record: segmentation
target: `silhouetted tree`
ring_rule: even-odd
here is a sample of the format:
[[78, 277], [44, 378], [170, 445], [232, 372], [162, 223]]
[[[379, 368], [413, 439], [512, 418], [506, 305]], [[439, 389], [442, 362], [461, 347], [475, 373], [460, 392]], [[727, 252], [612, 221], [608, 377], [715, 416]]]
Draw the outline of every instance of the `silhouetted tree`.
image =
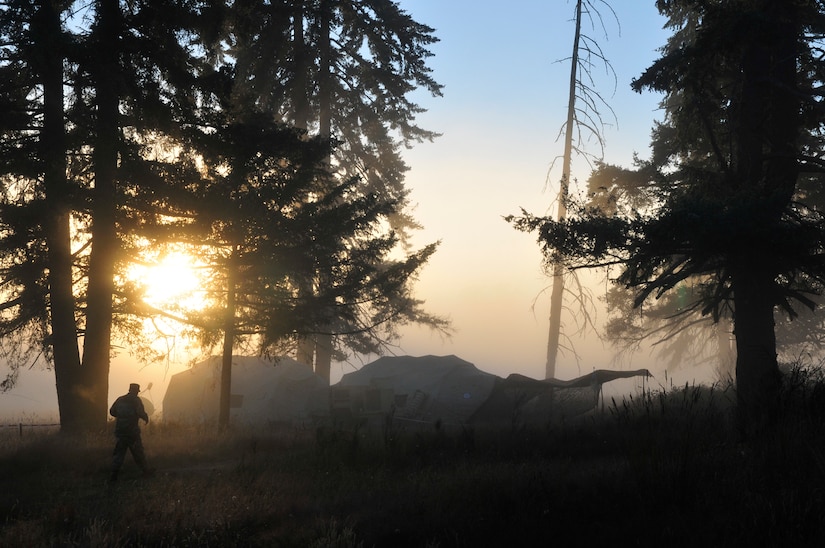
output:
[[686, 280], [693, 280], [694, 290], [688, 309], [719, 318], [724, 307], [732, 308], [736, 346], [736, 380], [739, 409], [743, 427], [757, 429], [769, 423], [776, 410], [779, 383], [773, 310], [777, 305], [793, 316], [794, 302], [813, 307], [810, 295], [822, 288], [825, 221], [806, 189], [821, 178], [821, 88], [823, 67], [815, 44], [825, 21], [819, 4], [760, 0], [750, 2], [720, 3], [673, 1], [657, 3], [674, 31], [660, 58], [633, 84], [636, 90], [648, 88], [665, 93], [666, 120], [654, 129], [652, 159], [630, 175], [634, 184], [643, 181], [650, 205], [637, 209], [617, 192], [610, 195], [608, 211], [580, 204], [563, 223], [526, 214], [512, 221], [523, 230], [537, 230], [548, 259], [576, 267], [619, 265], [617, 282], [634, 289], [637, 305], [675, 290]]
[[[401, 149], [437, 136], [415, 125], [415, 116], [424, 110], [408, 98], [413, 90], [422, 89], [439, 96], [442, 88], [434, 81], [425, 62], [432, 53], [426, 48], [437, 41], [431, 28], [416, 22], [392, 0], [283, 0], [279, 2], [252, 1], [235, 4], [231, 24], [230, 54], [248, 56], [247, 76], [253, 94], [264, 110], [271, 111], [283, 122], [338, 141], [330, 161], [341, 178], [358, 177], [361, 181], [356, 190], [364, 195], [375, 194], [395, 207], [385, 215], [388, 224], [398, 233], [401, 244], [406, 244], [408, 231], [419, 227], [408, 211], [408, 191], [402, 182], [407, 168], [401, 156]], [[299, 361], [313, 363], [313, 352], [318, 373], [328, 378], [334, 334], [362, 347], [367, 341], [354, 341], [345, 335], [349, 331], [358, 331], [357, 326], [332, 329], [341, 322], [332, 322], [312, 329], [299, 347]], [[330, 273], [319, 272], [314, 287], [322, 285]], [[420, 319], [424, 324], [433, 318], [423, 314]], [[369, 351], [380, 351], [380, 345], [373, 344]]]
[[[594, 18], [601, 21], [601, 15], [596, 6], [598, 2], [612, 11], [609, 5], [603, 1], [577, 0], [575, 7], [573, 48], [569, 63], [571, 67], [568, 94], [567, 118], [563, 127], [564, 137], [564, 148], [562, 156], [562, 171], [558, 199], [557, 220], [563, 220], [566, 215], [573, 153], [590, 156], [583, 148], [582, 132], [596, 139], [602, 150], [604, 145], [601, 131], [604, 126], [599, 104], [609, 108], [593, 84], [591, 68], [594, 63], [600, 62], [610, 69], [610, 65], [596, 42], [581, 30], [583, 14], [593, 23]], [[561, 316], [565, 290], [564, 267], [558, 263], [552, 266], [552, 284], [545, 378], [554, 378], [562, 330]], [[574, 142], [574, 134], [579, 136]]]
[[[306, 139], [305, 133], [285, 127], [282, 113], [268, 110], [254, 79], [256, 34], [232, 42], [229, 58], [213, 46], [227, 38], [224, 24], [241, 11], [245, 3], [99, 0], [86, 4], [43, 2], [8, 2], [0, 14], [0, 30], [7, 45], [0, 56], [0, 103], [8, 110], [0, 125], [3, 151], [0, 256], [4, 268], [0, 338], [24, 342], [6, 345], [32, 359], [41, 351], [54, 358], [61, 416], [66, 430], [96, 429], [105, 424], [112, 329], [129, 325], [130, 314], [153, 314], [123, 275], [146, 242], [174, 241], [194, 226], [212, 247], [210, 257], [223, 260], [222, 324], [200, 324], [205, 331], [224, 331], [226, 348], [248, 334], [261, 337], [260, 349], [269, 349], [286, 339], [318, 331], [320, 325], [373, 349], [406, 321], [426, 321], [441, 327], [443, 320], [425, 315], [410, 286], [435, 245], [391, 261], [401, 239], [385, 223], [400, 210], [400, 200], [368, 189], [336, 162], [317, 162], [319, 151], [328, 159], [332, 150], [328, 139]], [[302, 300], [293, 293], [295, 284], [316, 282], [321, 271], [329, 288], [316, 287]], [[411, 68], [401, 78], [414, 78], [418, 68]], [[392, 108], [413, 108], [403, 99]], [[77, 337], [84, 337], [81, 361]], [[227, 93], [236, 95], [221, 104]]]
[[2, 386], [9, 388], [19, 367], [37, 360], [40, 354], [53, 359], [62, 424], [75, 429], [81, 421], [80, 361], [76, 337], [70, 229], [73, 189], [66, 175], [67, 166], [63, 79], [65, 54], [72, 40], [61, 24], [70, 3], [43, 0], [36, 2], [7, 2], [0, 13], [0, 32], [4, 46], [0, 59], [0, 98], [4, 115], [0, 124], [0, 169], [2, 173], [2, 200], [0, 204], [2, 280], [2, 318], [0, 322], [0, 335], [12, 375]]
[[[41, 349], [54, 364], [62, 428], [71, 431], [102, 428], [108, 406], [108, 380], [113, 316], [119, 309], [115, 280], [127, 257], [122, 246], [129, 209], [139, 204], [134, 191], [141, 176], [153, 172], [151, 166], [133, 169], [145, 159], [141, 151], [160, 136], [172, 132], [193, 105], [185, 96], [192, 93], [191, 76], [197, 65], [185, 39], [193, 19], [190, 5], [177, 2], [124, 2], [101, 0], [87, 4], [45, 1], [7, 2], [0, 16], [6, 46], [3, 50], [2, 70], [12, 78], [2, 90], [2, 101], [11, 108], [2, 136], [3, 146], [10, 153], [4, 166], [3, 259], [10, 267], [4, 271], [4, 338], [23, 335], [27, 339], [18, 349]], [[163, 201], [162, 191], [151, 201], [143, 201], [140, 208]], [[83, 336], [83, 360], [78, 349], [78, 335]], [[72, 241], [79, 243], [79, 250], [72, 254]]]
[[[88, 260], [81, 265], [86, 277], [84, 315], [80, 317], [83, 340], [82, 364], [89, 403], [87, 424], [105, 424], [113, 321], [124, 311], [117, 280], [130, 259], [127, 243], [136, 221], [164, 207], [175, 181], [163, 178], [175, 169], [158, 167], [166, 162], [163, 154], [150, 162], [148, 150], [180, 137], [182, 129], [195, 122], [199, 106], [195, 86], [204, 61], [195, 45], [200, 27], [198, 2], [123, 2], [119, 0], [96, 0], [87, 16], [93, 21], [87, 33], [80, 33], [77, 50], [77, 70], [73, 76], [75, 98], [69, 115], [78, 122], [73, 135], [92, 151], [88, 156], [86, 206], [81, 212], [87, 215], [90, 243]], [[166, 155], [174, 163], [175, 155]]]
[[[178, 319], [195, 327], [206, 347], [221, 346], [222, 364], [219, 425], [224, 428], [229, 422], [233, 349], [241, 345], [253, 345], [259, 353], [279, 354], [286, 344], [323, 325], [354, 338], [368, 340], [372, 345], [392, 338], [394, 327], [424, 317], [420, 302], [412, 297], [412, 281], [435, 249], [433, 245], [395, 260], [390, 257], [398, 245], [398, 237], [384, 222], [398, 205], [375, 194], [364, 194], [356, 177], [344, 179], [330, 171], [329, 157], [335, 143], [320, 137], [308, 138], [304, 130], [287, 127], [257, 103], [251, 95], [247, 57], [237, 56], [206, 77], [211, 94], [205, 116], [187, 138], [187, 154], [200, 159], [201, 175], [187, 183], [191, 197], [180, 201], [179, 213], [146, 224], [146, 237], [154, 234], [159, 244], [179, 242], [195, 253], [208, 276], [209, 306], [178, 315]], [[301, 290], [315, 283], [317, 271], [327, 273], [326, 283], [309, 292]], [[440, 326], [443, 320], [432, 317], [429, 323]]]

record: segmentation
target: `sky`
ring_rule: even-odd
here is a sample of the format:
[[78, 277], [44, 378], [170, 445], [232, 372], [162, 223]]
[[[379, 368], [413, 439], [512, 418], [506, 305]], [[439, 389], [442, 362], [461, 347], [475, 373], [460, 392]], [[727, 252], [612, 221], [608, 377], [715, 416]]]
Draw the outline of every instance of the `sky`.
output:
[[[394, 353], [416, 355], [456, 355], [488, 372], [503, 376], [516, 373], [543, 379], [546, 357], [550, 281], [543, 271], [540, 251], [534, 235], [518, 232], [502, 218], [523, 208], [536, 215], [554, 212], [561, 162], [550, 172], [551, 163], [562, 154], [562, 141], [558, 137], [566, 116], [574, 8], [573, 0], [488, 0], [400, 0], [400, 6], [419, 22], [433, 27], [440, 42], [432, 46], [429, 63], [435, 79], [445, 87], [441, 98], [416, 93], [415, 100], [428, 111], [417, 118], [420, 127], [443, 134], [433, 142], [420, 144], [404, 153], [410, 169], [406, 180], [417, 221], [424, 227], [414, 237], [418, 246], [440, 240], [440, 247], [421, 274], [415, 294], [426, 302], [427, 311], [450, 318], [454, 332], [449, 338], [415, 327], [405, 330]], [[629, 166], [634, 152], [646, 157], [652, 123], [662, 115], [657, 106], [661, 97], [650, 93], [637, 94], [630, 89], [631, 80], [651, 64], [668, 35], [652, 0], [611, 0], [615, 16], [597, 0], [605, 26], [585, 24], [583, 31], [597, 42], [615, 70], [615, 78], [601, 66], [594, 66], [595, 85], [617, 116], [605, 130], [604, 160]], [[569, 352], [558, 357], [556, 378], [569, 379], [599, 368], [650, 368], [662, 383], [666, 382], [649, 353], [639, 353], [616, 363], [613, 350], [591, 334], [573, 340], [578, 357]], [[0, 396], [0, 421], [56, 411], [53, 372], [23, 371], [16, 388]], [[187, 356], [177, 355], [165, 365], [138, 366], [123, 351], [114, 359], [110, 381], [110, 400], [127, 391], [130, 381], [153, 387], [143, 394], [159, 407], [170, 376], [186, 368]], [[372, 355], [333, 366], [332, 381], [336, 381]], [[584, 181], [590, 171], [586, 160], [574, 157], [572, 178]], [[669, 375], [691, 379], [701, 374], [689, 368]], [[574, 317], [562, 317], [568, 333], [574, 331]], [[598, 156], [600, 149], [594, 144], [585, 148]], [[594, 298], [604, 289], [594, 288]]]
[[[400, 3], [417, 21], [434, 27], [439, 40], [430, 63], [436, 79], [445, 86], [443, 98], [421, 97], [420, 104], [429, 111], [418, 118], [421, 126], [444, 134], [434, 142], [418, 145], [405, 155], [411, 170], [406, 180], [417, 208], [414, 212], [424, 228], [419, 235], [421, 242], [441, 240], [441, 246], [421, 275], [418, 291], [432, 312], [450, 317], [456, 331], [448, 341], [422, 330], [411, 330], [402, 342], [402, 351], [411, 354], [455, 354], [484, 370], [501, 375], [517, 373], [543, 379], [546, 359], [550, 281], [542, 269], [541, 254], [534, 235], [518, 232], [502, 218], [524, 209], [535, 214], [555, 213], [561, 162], [548, 170], [564, 149], [559, 134], [566, 117], [574, 9], [574, 1], [521, 0], [508, 3], [472, 0], [405, 0]], [[612, 0], [615, 16], [599, 2], [605, 29], [585, 23], [583, 32], [596, 40], [615, 71], [615, 77], [598, 64], [592, 69], [596, 87], [615, 113], [615, 121], [606, 110], [604, 161], [629, 166], [635, 151], [646, 157], [652, 123], [661, 117], [658, 94], [632, 92], [629, 83], [654, 61], [668, 34], [652, 0]], [[558, 357], [556, 377], [566, 379], [600, 368], [656, 367], [647, 352], [615, 364], [612, 351], [591, 334], [574, 342], [578, 358], [569, 352]], [[590, 165], [581, 157], [573, 159], [572, 177], [586, 182]], [[569, 333], [575, 332], [574, 317], [562, 317]], [[594, 143], [584, 149], [598, 156], [600, 148]], [[594, 297], [604, 290], [596, 287]]]

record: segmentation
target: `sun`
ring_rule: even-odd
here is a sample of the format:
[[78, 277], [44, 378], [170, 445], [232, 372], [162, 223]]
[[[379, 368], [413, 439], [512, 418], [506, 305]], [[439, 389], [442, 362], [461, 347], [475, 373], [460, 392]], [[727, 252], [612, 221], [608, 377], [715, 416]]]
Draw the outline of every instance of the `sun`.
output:
[[203, 290], [205, 281], [202, 276], [202, 270], [191, 255], [184, 252], [171, 251], [162, 255], [157, 262], [136, 267], [133, 275], [145, 289], [144, 301], [151, 306], [161, 309], [166, 309], [173, 306], [185, 309], [197, 309], [203, 306]]
[[159, 359], [176, 362], [189, 360], [200, 352], [200, 342], [191, 329], [189, 318], [205, 310], [209, 304], [209, 269], [185, 248], [152, 248], [146, 244], [139, 260], [126, 271], [127, 279], [137, 292], [137, 308], [142, 311], [142, 336], [125, 342], [131, 344], [136, 355], [141, 355], [147, 362]]

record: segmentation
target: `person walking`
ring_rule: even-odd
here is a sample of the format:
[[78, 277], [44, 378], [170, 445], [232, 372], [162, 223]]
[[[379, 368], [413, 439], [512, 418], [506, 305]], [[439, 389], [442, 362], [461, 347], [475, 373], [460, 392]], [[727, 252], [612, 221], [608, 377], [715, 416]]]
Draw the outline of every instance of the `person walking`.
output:
[[110, 414], [116, 419], [115, 426], [115, 432], [116, 442], [113, 454], [112, 468], [110, 481], [117, 481], [118, 475], [124, 461], [127, 449], [131, 452], [134, 459], [143, 472], [144, 477], [152, 475], [153, 471], [147, 465], [140, 432], [139, 421], [141, 419], [148, 424], [149, 420], [142, 401], [139, 397], [140, 388], [139, 384], [131, 383], [128, 393], [117, 398], [110, 409]]

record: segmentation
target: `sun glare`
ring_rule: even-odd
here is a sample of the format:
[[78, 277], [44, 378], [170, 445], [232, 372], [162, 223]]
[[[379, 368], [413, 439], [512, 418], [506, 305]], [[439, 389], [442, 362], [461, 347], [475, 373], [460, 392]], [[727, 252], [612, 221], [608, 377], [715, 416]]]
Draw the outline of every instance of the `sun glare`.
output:
[[137, 307], [143, 309], [143, 339], [126, 343], [136, 342], [133, 352], [149, 360], [162, 359], [169, 363], [184, 363], [201, 353], [200, 341], [193, 335], [187, 320], [192, 313], [202, 312], [208, 304], [208, 290], [209, 276], [206, 267], [183, 248], [154, 249], [147, 243], [139, 262], [132, 264], [127, 273], [128, 279], [141, 294], [141, 299], [149, 308]]
[[150, 305], [160, 308], [165, 308], [175, 305], [185, 308], [198, 308], [202, 298], [197, 295], [202, 286], [197, 267], [191, 256], [184, 253], [174, 252], [163, 256], [159, 263], [147, 267], [138, 274], [140, 281], [146, 287], [145, 299]]

